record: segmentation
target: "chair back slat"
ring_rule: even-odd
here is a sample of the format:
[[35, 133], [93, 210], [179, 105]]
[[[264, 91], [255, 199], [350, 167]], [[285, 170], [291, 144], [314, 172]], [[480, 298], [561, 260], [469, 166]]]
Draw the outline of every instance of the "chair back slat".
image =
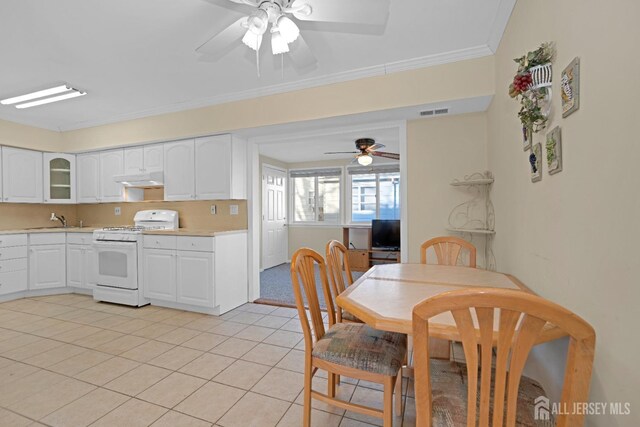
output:
[[518, 391], [521, 377], [528, 355], [547, 322], [544, 320], [525, 313], [517, 331], [512, 348], [510, 361], [507, 394], [507, 409], [506, 422], [508, 426], [515, 425], [518, 395]]
[[[317, 341], [325, 335], [325, 330], [317, 292], [315, 271], [317, 266], [319, 270], [321, 285], [327, 306], [327, 310], [329, 315], [329, 323], [332, 324], [331, 319], [336, 317], [330, 302], [331, 294], [329, 287], [326, 269], [326, 265], [321, 255], [309, 248], [303, 248], [296, 251], [292, 257], [291, 268], [291, 275], [295, 299], [305, 339], [305, 345], [310, 352], [313, 342]], [[309, 318], [305, 309], [305, 298], [308, 305]]]
[[337, 322], [342, 322], [342, 311], [335, 304], [335, 298], [354, 282], [347, 255], [348, 250], [343, 244], [336, 240], [332, 240], [326, 244], [326, 257], [332, 295], [331, 304], [335, 311], [337, 316]]
[[461, 253], [464, 248], [469, 254], [469, 267], [476, 268], [476, 263], [477, 251], [474, 245], [463, 239], [453, 236], [445, 236], [431, 239], [425, 242], [421, 246], [421, 263], [427, 264], [427, 251], [430, 247], [434, 250], [438, 264], [455, 266], [461, 262]]
[[504, 309], [500, 309], [500, 322], [496, 350], [496, 364], [494, 384], [495, 389], [494, 394], [493, 421], [493, 426], [502, 426], [504, 418], [504, 410], [505, 390], [507, 371], [507, 364], [510, 352], [512, 342], [516, 327], [521, 316], [521, 313], [515, 311]]
[[492, 359], [493, 355], [492, 348], [494, 324], [494, 310], [490, 308], [476, 308], [476, 312], [480, 334], [480, 343], [481, 353], [480, 362], [481, 362], [480, 405], [479, 425], [482, 427], [489, 427], [489, 415], [492, 375]]
[[[520, 381], [527, 357], [546, 327], [556, 327], [568, 335], [570, 342], [561, 400], [561, 404], [571, 408], [574, 403], [587, 401], [595, 344], [595, 332], [587, 322], [560, 306], [529, 293], [516, 290], [489, 288], [476, 288], [448, 292], [430, 298], [415, 306], [413, 312], [413, 326], [415, 355], [417, 427], [431, 426], [432, 395], [429, 374], [428, 319], [448, 311], [453, 316], [458, 334], [462, 343], [467, 365], [467, 426], [515, 426]], [[581, 426], [584, 420], [584, 413], [562, 413], [557, 416], [558, 426]], [[493, 349], [495, 345], [496, 349], [494, 369]], [[480, 385], [478, 397], [478, 375], [480, 375]], [[493, 389], [493, 408], [491, 408], [491, 395]]]
[[467, 365], [468, 388], [467, 390], [468, 394], [467, 399], [468, 403], [467, 420], [467, 426], [475, 426], [476, 419], [478, 368], [478, 344], [476, 332], [470, 310], [466, 308], [451, 311], [453, 316], [462, 341], [465, 358]]

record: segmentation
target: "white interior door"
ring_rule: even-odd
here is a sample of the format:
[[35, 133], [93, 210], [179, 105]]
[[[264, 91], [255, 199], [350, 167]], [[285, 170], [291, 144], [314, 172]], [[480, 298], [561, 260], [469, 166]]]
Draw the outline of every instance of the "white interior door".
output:
[[288, 237], [286, 219], [286, 172], [281, 170], [274, 169], [267, 166], [263, 166], [263, 181], [262, 204], [263, 209], [262, 232], [262, 268], [266, 269], [286, 262], [288, 253]]

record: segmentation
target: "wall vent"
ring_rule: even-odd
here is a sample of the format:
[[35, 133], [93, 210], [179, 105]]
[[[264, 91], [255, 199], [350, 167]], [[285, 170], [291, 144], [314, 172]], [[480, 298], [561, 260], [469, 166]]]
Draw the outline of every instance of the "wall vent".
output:
[[439, 108], [441, 109], [429, 110], [421, 111], [419, 116], [430, 116], [448, 114], [449, 112], [449, 108]]
[[435, 115], [437, 115], [448, 114], [449, 110], [448, 108], [442, 108], [440, 109], [436, 109], [435, 111]]
[[425, 110], [427, 111], [422, 111], [420, 112], [420, 116], [430, 116], [434, 115], [434, 110]]

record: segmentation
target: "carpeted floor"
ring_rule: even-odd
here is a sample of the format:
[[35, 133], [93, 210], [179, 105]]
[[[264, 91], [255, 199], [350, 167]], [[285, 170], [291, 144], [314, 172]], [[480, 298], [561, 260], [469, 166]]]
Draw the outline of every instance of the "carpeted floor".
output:
[[[285, 263], [280, 265], [267, 269], [260, 273], [261, 296], [260, 300], [267, 300], [287, 305], [295, 306], [295, 302], [290, 273], [290, 263]], [[318, 269], [316, 271], [316, 282], [321, 308], [326, 308], [323, 292], [320, 283], [320, 277]], [[353, 272], [354, 281], [364, 273], [358, 272]]]

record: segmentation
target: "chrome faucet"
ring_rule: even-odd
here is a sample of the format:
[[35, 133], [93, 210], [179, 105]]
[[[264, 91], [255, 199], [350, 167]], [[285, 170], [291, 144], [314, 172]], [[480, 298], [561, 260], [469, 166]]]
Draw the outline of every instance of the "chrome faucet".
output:
[[65, 229], [67, 226], [67, 222], [64, 216], [57, 216], [53, 211], [51, 214], [50, 221], [52, 221], [59, 220], [62, 224], [62, 225]]

